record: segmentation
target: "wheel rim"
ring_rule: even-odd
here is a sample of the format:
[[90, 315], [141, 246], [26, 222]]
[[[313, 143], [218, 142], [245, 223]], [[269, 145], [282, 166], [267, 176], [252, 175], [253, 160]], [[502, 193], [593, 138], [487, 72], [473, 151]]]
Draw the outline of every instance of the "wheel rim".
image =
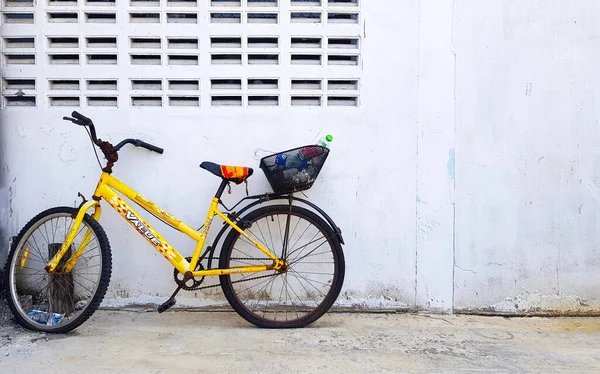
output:
[[[289, 262], [289, 268], [284, 274], [277, 271], [229, 275], [229, 283], [235, 298], [247, 313], [266, 322], [276, 322], [280, 324], [293, 324], [311, 317], [329, 298], [335, 282], [338, 278], [337, 255], [332, 239], [314, 220], [292, 211], [289, 228], [289, 241], [287, 254], [284, 259]], [[262, 215], [254, 219], [251, 227], [245, 230], [254, 239], [274, 252], [276, 256], [282, 257], [283, 243], [287, 212], [275, 212]], [[233, 241], [229, 256], [228, 266], [259, 265], [268, 265], [273, 262], [268, 258], [243, 236], [239, 235]]]
[[[98, 239], [90, 225], [83, 221], [70, 249], [72, 255], [83, 240], [87, 231], [91, 232], [90, 240], [70, 273], [48, 274], [44, 268], [50, 257], [51, 251], [56, 251], [64, 241], [74, 221], [70, 213], [62, 212], [44, 217], [25, 232], [17, 246], [10, 265], [9, 282], [9, 291], [16, 310], [20, 317], [40, 330], [51, 330], [60, 328], [74, 321], [88, 308], [97, 292], [101, 277], [102, 253]], [[66, 263], [66, 254], [60, 264]]]

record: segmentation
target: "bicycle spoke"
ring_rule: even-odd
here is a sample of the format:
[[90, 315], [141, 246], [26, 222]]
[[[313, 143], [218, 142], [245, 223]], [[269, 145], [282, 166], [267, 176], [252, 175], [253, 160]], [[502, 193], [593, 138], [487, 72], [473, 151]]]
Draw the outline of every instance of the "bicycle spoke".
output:
[[[330, 252], [326, 250], [321, 252], [314, 253], [314, 250], [316, 250], [320, 248], [320, 246], [328, 242], [324, 242], [318, 247], [317, 247], [312, 251], [301, 257], [297, 257], [293, 260], [290, 262], [294, 263], [294, 264], [299, 262], [306, 258], [311, 257], [317, 256], [325, 254], [329, 254]], [[307, 263], [309, 262], [304, 262], [303, 260], [303, 263]]]
[[[258, 264], [251, 263], [246, 261], [238, 260], [233, 260], [237, 263], [238, 263], [251, 266], [255, 266]], [[264, 264], [263, 262], [262, 264]]]
[[[297, 279], [298, 277], [304, 280], [318, 291], [324, 296], [326, 295], [322, 293], [322, 292], [311, 283], [311, 281], [316, 283], [324, 285], [329, 286], [329, 284], [311, 279], [305, 277], [300, 275], [297, 275]], [[291, 272], [294, 273], [296, 272], [292, 269]]]
[[92, 290], [90, 290], [90, 289], [86, 287], [82, 284], [74, 279], [72, 280], [91, 294], [93, 294]]
[[295, 272], [298, 273], [303, 274], [320, 275], [329, 275], [333, 276], [335, 274], [331, 273], [327, 273], [313, 272], [307, 272], [297, 271], [295, 268]]
[[[294, 227], [294, 228], [290, 235], [289, 233], [289, 238], [292, 238], [293, 237], [300, 222], [301, 221], [300, 218], [298, 218], [295, 226]], [[290, 248], [290, 249], [294, 247], [293, 246], [291, 247]]]
[[35, 271], [36, 273], [33, 274], [44, 272], [45, 272], [45, 269], [36, 269], [24, 266], [22, 267], [20, 267], [20, 269], [24, 269], [31, 270]]
[[282, 249], [280, 258], [283, 258], [284, 256], [284, 247], [285, 239], [283, 233], [282, 235], [281, 225], [279, 217], [280, 216], [278, 213], [277, 218], [277, 225], [279, 229], [281, 242], [282, 244]]
[[[278, 305], [282, 304], [281, 303], [281, 299], [283, 292], [283, 287], [281, 287], [280, 292], [279, 298], [278, 301]], [[276, 321], [277, 315], [278, 310], [277, 308], [275, 314], [274, 318]], [[283, 281], [283, 277], [281, 277], [282, 279]]]
[[38, 225], [38, 229], [40, 229], [40, 234], [42, 237], [46, 242], [47, 243], [49, 243], [49, 237], [45, 236], [44, 235], [44, 231], [43, 233], [41, 229], [43, 225], [45, 228], [45, 223], [43, 224], [39, 226]]
[[[271, 251], [275, 251], [275, 248], [272, 235], [271, 232], [270, 226], [269, 219], [267, 219], [267, 226], [269, 233], [269, 234], [271, 241]], [[272, 219], [272, 216], [271, 217]]]
[[[54, 283], [55, 287], [58, 286], [61, 290], [63, 295], [68, 295], [70, 302], [71, 305], [74, 305], [73, 295], [72, 294], [61, 282], [56, 279], [54, 279], [50, 281], [50, 282]], [[50, 309], [50, 303], [48, 309], [48, 313], [52, 313], [54, 312], [54, 308]]]
[[268, 281], [268, 278], [265, 278], [265, 280], [261, 281], [260, 282], [253, 285], [247, 288], [242, 291], [239, 292], [239, 294], [241, 294], [248, 291], [249, 290]]
[[[42, 259], [44, 258], [40, 250], [36, 240], [35, 241], [35, 237], [32, 235], [29, 237], [32, 238], [35, 244], [35, 247], [37, 251], [40, 256], [41, 260]], [[27, 239], [26, 243], [29, 243], [31, 247], [31, 242], [30, 244], [29, 239]]]
[[272, 279], [271, 286], [269, 290], [268, 295], [272, 295], [272, 290], [275, 283], [275, 281], [277, 278], [278, 277], [273, 277]]
[[263, 293], [261, 296], [261, 291], [262, 291], [268, 287], [270, 282], [271, 282], [275, 279], [270, 279], [266, 278], [269, 280], [264, 286], [259, 289], [257, 293], [260, 297], [255, 304], [255, 306], [258, 306], [264, 295]]
[[294, 254], [294, 248], [295, 246], [298, 242], [303, 236], [310, 227], [311, 226], [307, 226], [303, 232], [298, 238], [295, 242], [290, 249], [290, 251], [288, 254], [289, 257], [293, 252]]
[[92, 280], [86, 277], [82, 276], [82, 274], [86, 275], [90, 275], [91, 274], [79, 273], [78, 271], [77, 276], [82, 278], [88, 281], [93, 283], [94, 282], [96, 281], [94, 280]]
[[[85, 270], [90, 269], [94, 267], [98, 267], [101, 265], [99, 264], [95, 264], [97, 265], [92, 265], [87, 267], [79, 268], [77, 268], [78, 272], [77, 275], [78, 274], [82, 274], [82, 273], [79, 273], [79, 270]], [[83, 275], [84, 274], [85, 274], [84, 272]]]
[[[303, 287], [306, 292], [307, 296], [316, 303], [316, 302], [312, 296], [311, 293], [304, 285], [297, 276], [296, 279], [297, 279], [299, 284]], [[317, 289], [317, 291], [321, 293], [324, 297], [325, 296], [321, 291]], [[311, 284], [308, 282], [307, 282], [307, 283]], [[313, 287], [314, 289], [314, 286]]]
[[[306, 258], [320, 255], [330, 253], [327, 251], [315, 253], [311, 253], [313, 252], [311, 251], [312, 252], [290, 263], [290, 266], [299, 262]], [[313, 250], [313, 251], [319, 248], [320, 247], [318, 247]], [[303, 264], [309, 262], [302, 262]]]
[[[58, 228], [58, 224], [57, 222], [56, 227], [53, 228], [53, 240], [51, 241], [55, 242], [56, 232]], [[53, 219], [50, 220], [51, 230], [53, 226], [52, 223], [55, 220]]]
[[260, 230], [260, 226], [259, 224], [255, 225], [258, 227], [260, 234], [261, 232], [261, 237], [262, 237], [264, 241], [261, 241], [262, 244], [266, 246], [264, 247], [268, 247], [268, 245], [266, 245], [266, 240], [263, 233], [262, 232], [261, 228]]
[[79, 259], [81, 259], [90, 260], [100, 256], [99, 252], [90, 256], [84, 256], [85, 254], [90, 252], [92, 250], [87, 250], [81, 255]]
[[327, 242], [324, 242], [310, 252], [300, 258], [295, 258], [294, 260], [298, 259], [298, 261], [308, 257], [318, 256], [319, 255], [326, 254], [330, 253], [330, 252], [326, 250], [322, 252], [313, 253], [314, 250], [319, 249], [321, 245], [325, 244]]
[[[285, 306], [287, 307], [288, 305], [288, 299], [289, 295], [287, 277], [287, 273], [285, 273], [282, 278], [285, 285], [286, 295], [286, 299]], [[288, 316], [287, 309], [286, 307], [286, 321], [288, 321]]]
[[[307, 254], [300, 258], [296, 257], [290, 264], [292, 263], [296, 263], [309, 256], [316, 250], [322, 246], [324, 244], [328, 242], [329, 241], [325, 240], [320, 245], [316, 247]], [[310, 242], [309, 244], [311, 244]]]
[[[44, 267], [47, 262], [47, 260], [43, 258], [40, 258], [40, 257], [35, 248], [31, 246], [29, 246], [30, 248], [28, 256], [27, 254], [27, 258], [24, 263], [28, 263], [30, 260], [38, 262], [44, 264]], [[23, 250], [22, 250], [18, 257], [20, 262], [21, 261], [25, 259], [25, 254]], [[27, 247], [27, 242], [26, 245]]]
[[[248, 229], [246, 230], [249, 232], [251, 232], [249, 233], [266, 248], [268, 249], [269, 247], [269, 245], [264, 242], [261, 241], [253, 232]], [[256, 247], [254, 243], [253, 243], [243, 236], [240, 236], [240, 240], [244, 243], [248, 244], [251, 247]]]
[[[286, 275], [285, 279], [286, 283], [290, 286], [290, 288], [298, 300], [301, 305], [302, 303], [302, 301], [301, 300], [289, 283], [288, 279], [287, 281], [287, 274], [288, 276], [287, 272]], [[295, 306], [294, 307], [294, 311], [296, 314], [296, 318], [300, 318], [298, 314], [298, 312]], [[294, 305], [293, 301], [292, 303], [292, 307]]]
[[[50, 282], [48, 282], [48, 284], [40, 290], [37, 292], [41, 295], [44, 294], [44, 291], [49, 288], [50, 284]], [[38, 304], [38, 306], [40, 305], [42, 304]]]
[[13, 275], [16, 277], [23, 278], [31, 278], [35, 277], [35, 278], [39, 277], [43, 277], [47, 274], [44, 272], [37, 272], [39, 273], [29, 274], [17, 274]]
[[38, 286], [42, 284], [45, 279], [46, 281], [46, 278], [43, 273], [39, 275], [36, 276], [42, 277], [42, 278], [34, 282], [31, 288], [33, 289]]
[[236, 250], [242, 254], [248, 257], [253, 257], [240, 249], [236, 247], [232, 248], [235, 250]]
[[[293, 250], [288, 254], [288, 257], [305, 247], [315, 242], [316, 241], [322, 239], [320, 238], [316, 240], [314, 238], [321, 232], [317, 231], [309, 241], [310, 242]], [[324, 236], [321, 237], [324, 238]]]
[[50, 240], [50, 236], [47, 230], [47, 226], [45, 225], [49, 222], [47, 221], [46, 220], [43, 224], [44, 230], [46, 234], [46, 236], [48, 240], [49, 243]]
[[[255, 235], [249, 228], [245, 230], [248, 231], [251, 235], [253, 237], [258, 241], [264, 246], [267, 248], [269, 247], [268, 244], [267, 244], [259, 239], [257, 235]], [[244, 242], [248, 243], [249, 245], [254, 246], [254, 244], [253, 243], [249, 241], [244, 237]]]

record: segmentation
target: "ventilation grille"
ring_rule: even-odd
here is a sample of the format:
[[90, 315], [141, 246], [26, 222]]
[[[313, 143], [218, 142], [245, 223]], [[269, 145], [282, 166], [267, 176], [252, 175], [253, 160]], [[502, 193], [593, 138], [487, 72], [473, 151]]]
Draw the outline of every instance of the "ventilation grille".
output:
[[[120, 3], [112, 0], [0, 0], [3, 32], [0, 41], [2, 60], [2, 107], [34, 106], [99, 107], [128, 107], [150, 110], [154, 107], [172, 107], [208, 110], [212, 108], [297, 107], [358, 107], [360, 103], [360, 80], [362, 76], [362, 25], [361, 0], [124, 0]], [[35, 79], [44, 70], [41, 80]]]

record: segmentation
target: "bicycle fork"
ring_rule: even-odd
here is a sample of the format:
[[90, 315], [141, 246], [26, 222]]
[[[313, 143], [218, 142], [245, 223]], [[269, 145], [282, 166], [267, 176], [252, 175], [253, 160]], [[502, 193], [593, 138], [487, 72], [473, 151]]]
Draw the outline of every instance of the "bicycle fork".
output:
[[[79, 208], [77, 214], [70, 230], [65, 240], [59, 250], [47, 264], [45, 269], [48, 273], [52, 273], [56, 271], [61, 260], [73, 242], [78, 233], [84, 217], [86, 213], [89, 209], [94, 208], [94, 213], [92, 217], [97, 221], [99, 220], [101, 213], [101, 207], [99, 201], [94, 200], [88, 201], [84, 201]], [[78, 259], [83, 253], [92, 236], [91, 229], [88, 228], [81, 243], [68, 261], [59, 271], [70, 273]]]

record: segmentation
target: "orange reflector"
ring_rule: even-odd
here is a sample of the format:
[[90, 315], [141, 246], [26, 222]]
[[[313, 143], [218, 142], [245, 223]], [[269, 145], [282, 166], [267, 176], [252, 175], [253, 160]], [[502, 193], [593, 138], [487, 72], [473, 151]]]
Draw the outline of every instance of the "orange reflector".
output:
[[22, 268], [25, 266], [28, 259], [29, 254], [30, 250], [30, 247], [26, 247], [23, 255], [20, 262], [20, 267]]

